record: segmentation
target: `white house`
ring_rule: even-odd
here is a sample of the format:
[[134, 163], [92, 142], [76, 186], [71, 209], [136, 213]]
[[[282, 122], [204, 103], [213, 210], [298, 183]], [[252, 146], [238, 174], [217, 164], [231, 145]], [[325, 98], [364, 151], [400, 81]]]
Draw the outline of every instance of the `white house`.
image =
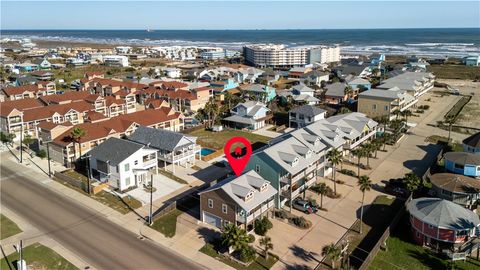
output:
[[113, 188], [122, 191], [129, 188], [141, 186], [148, 183], [147, 173], [151, 170], [158, 170], [157, 151], [138, 143], [122, 139], [112, 137], [99, 145], [89, 152], [90, 170], [92, 178], [104, 183], [108, 183]]
[[128, 46], [119, 46], [115, 47], [115, 50], [117, 54], [126, 54], [132, 52], [132, 47]]
[[115, 55], [104, 55], [103, 58], [104, 64], [108, 66], [113, 66], [128, 67], [129, 65], [129, 61], [127, 56]]
[[223, 120], [233, 123], [231, 124], [236, 128], [246, 128], [252, 130], [256, 130], [261, 128], [265, 126], [265, 121], [268, 117], [267, 118], [267, 113], [271, 111], [266, 107], [266, 105], [260, 102], [250, 101], [244, 103], [240, 103], [230, 111], [232, 115]]
[[181, 76], [181, 69], [177, 68], [164, 68], [163, 70], [166, 74], [167, 77], [175, 79], [176, 78], [180, 78]]
[[289, 111], [289, 127], [296, 128], [301, 128], [319, 120], [324, 119], [326, 115], [326, 111], [320, 108], [314, 106], [308, 105], [302, 105], [304, 106], [297, 107]]

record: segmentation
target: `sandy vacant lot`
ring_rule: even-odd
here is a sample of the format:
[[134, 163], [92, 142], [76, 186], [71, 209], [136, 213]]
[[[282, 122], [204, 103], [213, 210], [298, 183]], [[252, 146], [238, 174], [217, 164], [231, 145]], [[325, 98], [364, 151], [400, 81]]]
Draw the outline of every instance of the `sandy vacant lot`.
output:
[[473, 94], [473, 96], [469, 103], [465, 106], [457, 119], [456, 124], [458, 125], [472, 127], [480, 127], [480, 83], [466, 80], [439, 80], [439, 82], [448, 84], [455, 88], [458, 88], [462, 94]]

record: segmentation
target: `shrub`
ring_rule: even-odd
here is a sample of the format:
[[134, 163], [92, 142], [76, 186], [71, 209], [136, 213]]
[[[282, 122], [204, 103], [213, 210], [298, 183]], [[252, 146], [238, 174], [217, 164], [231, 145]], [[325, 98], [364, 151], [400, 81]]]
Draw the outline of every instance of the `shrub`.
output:
[[248, 237], [248, 243], [253, 243], [255, 240], [255, 236], [253, 234], [249, 234]]
[[264, 217], [260, 219], [255, 222], [255, 226], [254, 230], [256, 234], [263, 236], [265, 235], [267, 231], [273, 227], [273, 225], [268, 218], [269, 217], [264, 216]]
[[243, 262], [247, 263], [252, 261], [254, 260], [256, 256], [256, 252], [254, 248], [250, 246], [246, 246], [246, 247], [240, 250], [240, 258]]
[[275, 216], [278, 218], [283, 219], [287, 219], [288, 217], [288, 215], [286, 211], [282, 210], [277, 210], [279, 211], [275, 211]]
[[305, 229], [310, 227], [310, 223], [303, 217], [295, 217], [291, 219], [291, 221], [294, 225], [298, 227], [303, 228]]
[[46, 157], [47, 155], [45, 150], [42, 149], [40, 150], [35, 154], [39, 157], [42, 158], [42, 159]]
[[346, 169], [342, 169], [338, 171], [341, 173], [349, 176], [355, 177], [357, 176], [355, 172], [352, 170]]

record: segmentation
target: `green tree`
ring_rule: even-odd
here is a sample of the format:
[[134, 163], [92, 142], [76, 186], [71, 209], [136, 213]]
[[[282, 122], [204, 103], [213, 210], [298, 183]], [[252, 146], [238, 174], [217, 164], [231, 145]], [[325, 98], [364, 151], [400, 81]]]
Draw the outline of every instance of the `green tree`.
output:
[[266, 236], [260, 239], [260, 244], [263, 248], [265, 259], [266, 260], [268, 260], [268, 254], [269, 250], [273, 249], [273, 244], [270, 237]]
[[359, 177], [357, 184], [358, 185], [360, 190], [362, 193], [361, 211], [360, 216], [360, 234], [362, 234], [363, 217], [363, 213], [364, 203], [365, 192], [370, 190], [372, 186], [372, 183], [369, 177], [365, 175], [363, 175]]
[[405, 121], [405, 125], [409, 124], [408, 123], [408, 117], [413, 115], [413, 113], [409, 110], [405, 110], [401, 112], [401, 115], [404, 117]]
[[323, 196], [327, 194], [328, 190], [326, 183], [320, 183], [315, 185], [310, 189], [318, 195], [320, 196], [320, 208], [323, 208]]
[[269, 219], [267, 218], [269, 217], [264, 216], [264, 217], [255, 221], [254, 232], [258, 235], [264, 236], [267, 232], [267, 231], [273, 227], [273, 225]]
[[1, 132], [0, 133], [0, 139], [2, 143], [7, 144], [7, 143], [11, 144], [13, 141], [13, 140], [16, 136], [16, 135], [12, 133], [8, 134]]
[[351, 113], [351, 110], [345, 107], [342, 107], [338, 112], [338, 114], [342, 114]]
[[[82, 138], [86, 136], [86, 131], [83, 129], [79, 127], [75, 127], [71, 132], [70, 137], [71, 135], [72, 141], [77, 144], [78, 144], [79, 148], [79, 153], [80, 157], [82, 156], [81, 147], [81, 146], [80, 142]], [[75, 144], [74, 147], [74, 157], [76, 157], [75, 150]]]
[[333, 148], [328, 152], [326, 156], [328, 160], [331, 164], [333, 169], [333, 173], [334, 189], [334, 194], [338, 194], [336, 192], [336, 166], [342, 162], [342, 152], [335, 148]]
[[341, 251], [340, 247], [338, 247], [333, 243], [323, 247], [322, 252], [322, 256], [324, 256], [330, 259], [331, 261], [332, 270], [333, 269], [335, 269], [335, 265], [338, 260], [340, 259], [341, 255]]
[[31, 135], [27, 135], [23, 138], [22, 142], [29, 150], [30, 148], [30, 146], [33, 142], [34, 141]]
[[248, 246], [248, 236], [245, 230], [238, 227], [233, 224], [229, 224], [224, 227], [224, 230], [221, 236], [223, 244], [229, 247], [231, 247], [236, 251], [240, 251], [244, 249]]
[[362, 147], [357, 147], [356, 149], [352, 150], [352, 154], [357, 157], [357, 166], [358, 170], [357, 174], [359, 177], [360, 173], [360, 162], [362, 157], [366, 157], [366, 152], [364, 148]]
[[416, 191], [420, 186], [421, 184], [421, 180], [415, 173], [411, 172], [405, 175], [404, 179], [407, 189], [412, 192]]
[[367, 167], [369, 167], [370, 166], [369, 161], [370, 158], [372, 153], [376, 150], [375, 149], [374, 145], [370, 142], [370, 143], [365, 144], [361, 146], [364, 149], [365, 153], [365, 157], [367, 158]]

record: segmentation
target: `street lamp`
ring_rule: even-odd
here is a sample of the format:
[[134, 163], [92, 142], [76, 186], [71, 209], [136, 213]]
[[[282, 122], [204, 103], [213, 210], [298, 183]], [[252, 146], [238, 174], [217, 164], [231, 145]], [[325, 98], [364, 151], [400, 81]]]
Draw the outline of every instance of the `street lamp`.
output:
[[91, 177], [90, 174], [90, 159], [91, 155], [89, 154], [85, 156], [86, 160], [87, 177], [87, 187], [88, 193], [90, 196], [91, 191], [90, 178]]
[[47, 148], [47, 152], [48, 168], [48, 175], [50, 179], [52, 177], [51, 170], [51, 163], [49, 151], [49, 143], [51, 142], [46, 142]]

